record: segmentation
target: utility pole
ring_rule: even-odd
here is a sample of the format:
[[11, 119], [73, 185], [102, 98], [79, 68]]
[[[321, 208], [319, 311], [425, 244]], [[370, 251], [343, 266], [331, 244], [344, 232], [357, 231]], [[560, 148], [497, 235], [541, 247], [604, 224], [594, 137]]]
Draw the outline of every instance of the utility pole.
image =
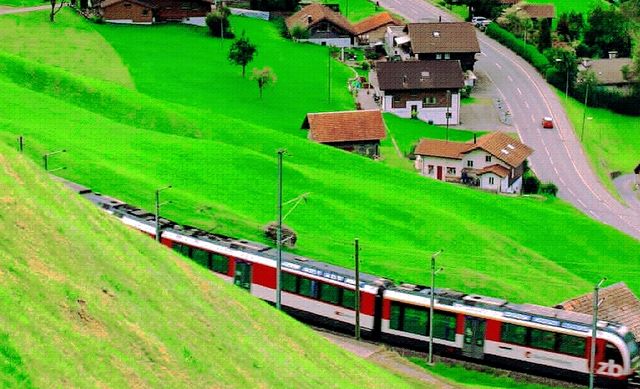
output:
[[277, 150], [278, 158], [278, 187], [277, 191], [278, 195], [278, 223], [276, 235], [277, 245], [276, 281], [276, 308], [281, 311], [281, 277], [282, 255], [282, 220], [283, 222], [282, 211], [282, 169], [284, 149]]
[[24, 140], [22, 135], [21, 135], [18, 137], [19, 151], [20, 152], [22, 153], [24, 148]]
[[589, 92], [590, 85], [587, 81], [586, 88], [585, 97], [583, 113], [582, 126], [580, 139], [581, 143], [583, 140], [585, 124], [587, 108]]
[[331, 50], [329, 47], [328, 52], [328, 103], [331, 103]]
[[444, 249], [442, 249], [435, 253], [431, 255], [431, 283], [430, 296], [429, 319], [429, 343], [428, 364], [433, 366], [433, 318], [434, 314], [435, 292], [435, 275], [439, 272], [443, 270], [443, 268], [436, 270], [435, 265], [436, 257], [442, 253]]
[[161, 235], [159, 219], [160, 217], [160, 207], [166, 203], [161, 204], [160, 201], [160, 192], [164, 190], [172, 188], [172, 187], [173, 186], [169, 185], [155, 190], [155, 238], [157, 242], [160, 242]]
[[601, 286], [608, 278], [604, 277], [594, 286], [593, 303], [593, 312], [592, 333], [590, 349], [590, 355], [589, 378], [589, 389], [593, 389], [594, 387], [595, 358], [596, 350], [597, 323], [598, 309], [599, 306], [598, 293]]
[[359, 258], [359, 241], [356, 237], [354, 244], [355, 254], [355, 336], [356, 340], [361, 340], [360, 327], [360, 281]]

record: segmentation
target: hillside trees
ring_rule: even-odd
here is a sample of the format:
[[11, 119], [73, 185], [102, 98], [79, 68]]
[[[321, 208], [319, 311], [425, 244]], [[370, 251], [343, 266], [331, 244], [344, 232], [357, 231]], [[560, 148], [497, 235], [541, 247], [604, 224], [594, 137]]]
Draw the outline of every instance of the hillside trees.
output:
[[556, 30], [557, 34], [565, 40], [568, 41], [573, 41], [579, 39], [584, 29], [584, 19], [582, 13], [573, 11], [561, 14], [558, 20]]
[[268, 11], [286, 11], [290, 12], [296, 9], [300, 0], [250, 0], [250, 8], [255, 10]]
[[544, 50], [552, 46], [551, 27], [549, 19], [543, 19], [540, 23], [540, 30], [538, 40], [538, 48], [540, 52], [544, 52]]
[[595, 54], [603, 58], [607, 57], [609, 51], [617, 51], [619, 57], [629, 57], [631, 50], [631, 42], [630, 33], [631, 27], [629, 19], [616, 8], [612, 7], [608, 9], [597, 7], [589, 13], [588, 22], [588, 27], [585, 32], [584, 39], [584, 43], [593, 49]]
[[231, 62], [237, 65], [242, 66], [242, 77], [245, 78], [247, 64], [253, 60], [253, 57], [257, 50], [256, 46], [245, 36], [245, 32], [243, 30], [242, 36], [232, 44], [228, 57]]

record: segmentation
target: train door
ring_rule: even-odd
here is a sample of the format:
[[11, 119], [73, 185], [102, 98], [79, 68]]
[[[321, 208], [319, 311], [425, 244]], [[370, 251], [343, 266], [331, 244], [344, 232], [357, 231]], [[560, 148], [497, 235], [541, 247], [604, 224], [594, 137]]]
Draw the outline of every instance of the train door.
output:
[[483, 359], [484, 355], [484, 343], [485, 337], [486, 321], [483, 319], [466, 316], [465, 321], [463, 343], [462, 352], [463, 356], [479, 359]]
[[251, 282], [251, 265], [248, 263], [240, 261], [236, 261], [235, 266], [234, 280], [234, 284], [246, 290], [250, 290]]

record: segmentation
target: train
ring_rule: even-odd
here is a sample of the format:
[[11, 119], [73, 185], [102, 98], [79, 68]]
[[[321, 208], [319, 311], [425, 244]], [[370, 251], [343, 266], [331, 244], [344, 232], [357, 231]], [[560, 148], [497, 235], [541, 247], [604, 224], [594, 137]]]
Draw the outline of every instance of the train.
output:
[[[283, 251], [281, 266], [281, 303], [284, 311], [301, 321], [339, 331], [353, 333], [357, 313], [363, 337], [393, 345], [423, 351], [429, 346], [429, 313], [431, 292], [434, 298], [432, 331], [434, 352], [478, 363], [585, 383], [590, 371], [592, 316], [560, 309], [530, 304], [515, 304], [502, 299], [452, 290], [404, 283], [395, 283], [385, 278], [370, 274], [360, 274], [360, 311], [356, 313], [356, 282], [355, 271]], [[276, 250], [268, 245], [209, 232], [161, 218], [159, 222], [162, 244], [205, 267], [222, 279], [271, 304], [276, 301]], [[594, 376], [601, 386], [625, 386], [638, 380], [637, 370], [640, 366], [640, 353], [637, 341], [626, 326], [601, 320], [597, 322]], [[80, 185], [65, 181], [66, 186], [134, 229], [153, 237], [156, 232], [155, 215]]]

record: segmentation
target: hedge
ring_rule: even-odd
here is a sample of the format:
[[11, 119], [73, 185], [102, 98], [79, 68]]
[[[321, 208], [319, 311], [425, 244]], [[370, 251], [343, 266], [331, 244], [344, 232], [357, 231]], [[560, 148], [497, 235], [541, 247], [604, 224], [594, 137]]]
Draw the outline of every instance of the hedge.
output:
[[496, 23], [492, 23], [487, 26], [485, 31], [487, 35], [491, 37], [510, 49], [530, 63], [542, 74], [544, 75], [548, 67], [551, 65], [546, 57], [538, 51], [537, 47], [529, 44], [525, 44], [522, 40], [518, 38], [510, 32], [502, 28]]

